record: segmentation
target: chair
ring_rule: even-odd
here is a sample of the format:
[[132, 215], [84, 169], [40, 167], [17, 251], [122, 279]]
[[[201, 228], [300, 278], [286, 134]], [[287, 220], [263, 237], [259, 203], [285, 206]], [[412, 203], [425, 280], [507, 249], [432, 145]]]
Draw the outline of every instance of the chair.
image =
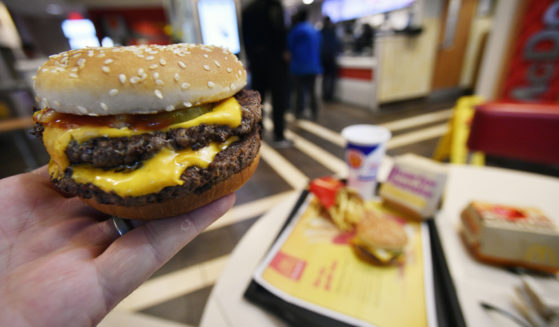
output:
[[490, 102], [477, 106], [471, 125], [468, 141], [468, 148], [472, 151], [480, 151], [488, 155], [550, 165], [559, 165], [559, 104], [510, 103]]

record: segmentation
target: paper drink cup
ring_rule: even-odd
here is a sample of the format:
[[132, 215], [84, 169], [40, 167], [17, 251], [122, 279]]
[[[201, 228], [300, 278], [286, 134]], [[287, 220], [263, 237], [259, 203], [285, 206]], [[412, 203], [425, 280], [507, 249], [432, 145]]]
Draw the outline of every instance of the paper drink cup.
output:
[[384, 156], [386, 145], [391, 136], [391, 132], [387, 129], [383, 127], [372, 125], [361, 124], [346, 127], [342, 131], [342, 135], [346, 141], [345, 159], [348, 165], [348, 172], [347, 185], [359, 192], [363, 199], [368, 200], [373, 199], [376, 186], [378, 169]]

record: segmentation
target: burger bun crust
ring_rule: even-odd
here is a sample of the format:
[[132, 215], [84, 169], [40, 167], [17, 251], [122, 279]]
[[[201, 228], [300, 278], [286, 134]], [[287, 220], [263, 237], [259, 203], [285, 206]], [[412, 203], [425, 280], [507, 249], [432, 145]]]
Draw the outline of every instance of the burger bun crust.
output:
[[188, 108], [199, 104], [215, 102], [232, 96], [246, 85], [246, 72], [241, 63], [234, 54], [220, 47], [188, 44], [174, 44], [166, 46], [153, 45], [104, 48], [87, 48], [68, 51], [52, 56], [39, 69], [34, 81], [34, 86], [41, 109], [47, 107], [63, 113], [95, 116], [125, 114], [144, 114]]
[[372, 212], [367, 211], [365, 216], [361, 220], [357, 226], [357, 235], [362, 243], [371, 248], [381, 248], [387, 250], [400, 250], [404, 248], [407, 242], [407, 236], [403, 227], [394, 220], [379, 216]]

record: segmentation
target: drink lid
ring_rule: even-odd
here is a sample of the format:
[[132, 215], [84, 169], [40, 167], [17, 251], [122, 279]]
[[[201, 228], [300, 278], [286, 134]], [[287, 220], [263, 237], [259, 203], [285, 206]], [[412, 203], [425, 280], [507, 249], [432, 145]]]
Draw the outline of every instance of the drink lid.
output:
[[391, 136], [391, 132], [386, 128], [380, 126], [363, 124], [362, 124], [345, 127], [342, 131], [342, 135], [348, 142], [361, 145], [374, 145], [387, 142]]

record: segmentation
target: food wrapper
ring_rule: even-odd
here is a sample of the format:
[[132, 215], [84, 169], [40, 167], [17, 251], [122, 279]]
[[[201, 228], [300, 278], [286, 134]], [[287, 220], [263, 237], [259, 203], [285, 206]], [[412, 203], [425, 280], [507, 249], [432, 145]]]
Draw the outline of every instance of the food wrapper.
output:
[[526, 268], [551, 272], [559, 272], [559, 230], [543, 212], [536, 208], [507, 205], [477, 201], [472, 201], [461, 213], [463, 238], [471, 253], [479, 260], [490, 263], [511, 266], [521, 266]]

